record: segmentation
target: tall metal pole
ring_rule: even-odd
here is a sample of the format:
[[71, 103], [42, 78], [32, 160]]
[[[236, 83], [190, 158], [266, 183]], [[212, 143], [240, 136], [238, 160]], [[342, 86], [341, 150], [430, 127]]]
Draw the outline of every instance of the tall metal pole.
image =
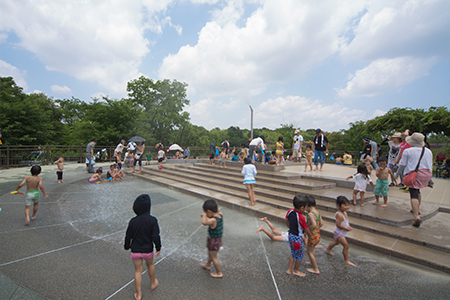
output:
[[249, 105], [251, 112], [251, 138], [253, 141], [253, 110], [251, 106]]

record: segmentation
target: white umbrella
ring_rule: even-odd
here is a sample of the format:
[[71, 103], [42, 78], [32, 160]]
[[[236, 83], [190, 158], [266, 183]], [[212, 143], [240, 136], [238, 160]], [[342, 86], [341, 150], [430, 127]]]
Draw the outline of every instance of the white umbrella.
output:
[[183, 150], [178, 144], [174, 144], [172, 145], [167, 149], [169, 150], [173, 150], [177, 151], [175, 150], [183, 151]]

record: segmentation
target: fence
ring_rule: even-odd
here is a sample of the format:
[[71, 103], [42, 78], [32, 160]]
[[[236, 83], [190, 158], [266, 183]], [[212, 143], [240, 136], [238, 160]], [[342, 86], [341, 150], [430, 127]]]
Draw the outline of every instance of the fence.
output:
[[[56, 145], [36, 145], [22, 146], [2, 145], [0, 148], [0, 168], [4, 168], [19, 167], [35, 165], [48, 165], [53, 163], [60, 156], [64, 157], [65, 162], [81, 163], [85, 163], [85, 156], [86, 146], [80, 145], [72, 145], [68, 146]], [[106, 146], [96, 145], [94, 149], [94, 153], [102, 154], [95, 157], [97, 161], [114, 161], [114, 152], [115, 146]], [[190, 158], [205, 158], [209, 157], [209, 147], [190, 147]], [[152, 146], [147, 146], [145, 152], [151, 151], [153, 159], [156, 159], [157, 150]], [[350, 152], [353, 158], [353, 164], [357, 166], [359, 159], [359, 152]], [[334, 153], [342, 157], [344, 150], [331, 150], [330, 153]], [[176, 151], [170, 151], [166, 156], [171, 157], [175, 155]], [[327, 163], [334, 163], [330, 160], [331, 154], [327, 157]], [[290, 149], [285, 152], [286, 156], [291, 154]]]

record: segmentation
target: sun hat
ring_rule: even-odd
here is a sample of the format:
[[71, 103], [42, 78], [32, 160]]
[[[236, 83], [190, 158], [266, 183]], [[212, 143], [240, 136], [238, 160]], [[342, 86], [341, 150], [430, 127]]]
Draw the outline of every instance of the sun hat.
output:
[[413, 147], [424, 147], [425, 145], [424, 140], [425, 136], [422, 134], [417, 132], [415, 133], [414, 133], [410, 136], [406, 137], [405, 141], [410, 145]]
[[401, 138], [401, 133], [400, 132], [396, 132], [390, 137], [395, 138]]
[[296, 131], [295, 129], [295, 134], [297, 134], [301, 132], [297, 129]]

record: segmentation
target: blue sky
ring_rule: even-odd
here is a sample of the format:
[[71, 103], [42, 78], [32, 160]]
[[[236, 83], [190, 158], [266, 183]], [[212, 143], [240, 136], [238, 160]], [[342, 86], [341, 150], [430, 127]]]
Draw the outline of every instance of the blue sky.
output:
[[103, 95], [118, 99], [127, 97], [126, 83], [142, 75], [155, 79], [174, 79], [187, 83], [190, 105], [184, 109], [190, 113], [192, 123], [208, 128], [250, 127], [250, 104], [254, 109], [254, 127], [274, 128], [291, 123], [302, 129], [319, 127], [327, 131], [346, 129], [349, 123], [381, 115], [394, 107], [427, 108], [431, 106], [450, 106], [449, 70], [450, 4], [445, 0], [277, 0], [222, 1], [218, 0], [108, 0], [104, 1], [74, 0], [70, 1], [44, 0], [1, 0], [0, 5], [0, 76], [12, 76], [26, 93], [42, 92], [56, 99], [75, 97], [84, 101]]

